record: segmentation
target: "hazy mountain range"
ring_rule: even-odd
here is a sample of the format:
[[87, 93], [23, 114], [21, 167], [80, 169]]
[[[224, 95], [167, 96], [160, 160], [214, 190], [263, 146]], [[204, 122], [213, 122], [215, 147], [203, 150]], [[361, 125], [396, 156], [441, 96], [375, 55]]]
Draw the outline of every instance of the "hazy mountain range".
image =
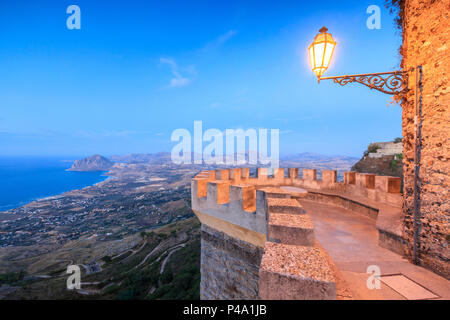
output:
[[[80, 160], [75, 161], [71, 170], [81, 170], [85, 169], [86, 171], [95, 170], [106, 170], [112, 166], [114, 162], [121, 163], [142, 163], [160, 165], [171, 163], [171, 154], [167, 152], [159, 152], [161, 153], [147, 154], [137, 154], [115, 155], [107, 158], [97, 155]], [[335, 169], [341, 171], [349, 170], [359, 159], [355, 157], [334, 155], [326, 155], [314, 153], [299, 153], [286, 156], [282, 156], [280, 160], [280, 167], [295, 167], [304, 168], [327, 169]], [[245, 153], [245, 159], [249, 160], [249, 153]], [[255, 167], [251, 165], [242, 164], [242, 166], [246, 166]], [[192, 159], [194, 158], [194, 154], [192, 154]]]

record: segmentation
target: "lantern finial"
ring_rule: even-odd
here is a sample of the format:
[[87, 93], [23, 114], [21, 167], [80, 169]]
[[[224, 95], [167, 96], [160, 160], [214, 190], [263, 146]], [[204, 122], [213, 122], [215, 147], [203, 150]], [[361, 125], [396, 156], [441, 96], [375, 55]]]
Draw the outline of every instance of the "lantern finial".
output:
[[328, 30], [324, 25], [319, 31], [321, 33], [326, 33]]

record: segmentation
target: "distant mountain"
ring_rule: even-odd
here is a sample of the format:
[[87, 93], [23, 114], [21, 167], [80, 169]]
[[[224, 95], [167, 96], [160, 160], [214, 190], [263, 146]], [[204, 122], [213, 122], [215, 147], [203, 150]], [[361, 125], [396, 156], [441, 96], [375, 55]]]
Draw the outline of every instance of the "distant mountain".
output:
[[342, 171], [349, 171], [352, 166], [358, 161], [358, 158], [349, 156], [327, 155], [318, 154], [314, 153], [300, 153], [281, 157], [280, 162], [280, 167], [295, 167], [317, 169], [334, 169]]
[[349, 161], [357, 161], [358, 159], [359, 158], [348, 156], [342, 156], [338, 155], [336, 156], [330, 155], [326, 155], [314, 153], [304, 152], [305, 153], [301, 153], [289, 155], [282, 157], [281, 156], [282, 160], [289, 161], [314, 161], [321, 160], [319, 161], [334, 159], [339, 159]]
[[[292, 167], [326, 169], [335, 169], [343, 171], [350, 170], [351, 166], [355, 164], [359, 159], [355, 157], [343, 156], [334, 156], [311, 153], [300, 153], [280, 157], [280, 166], [285, 168]], [[159, 165], [171, 163], [171, 154], [167, 152], [159, 152], [161, 153], [147, 154], [138, 154], [116, 155], [110, 157], [111, 160], [115, 162], [128, 163], [142, 163]], [[241, 164], [236, 165], [240, 167], [255, 167], [255, 164], [248, 163], [251, 159], [258, 160], [258, 153], [253, 151], [248, 151], [243, 154], [245, 161]], [[227, 155], [223, 157], [234, 159], [236, 155]], [[194, 160], [195, 153], [191, 153], [190, 159]], [[258, 163], [256, 167], [260, 166]], [[224, 165], [228, 167], [230, 165]]]
[[112, 161], [100, 155], [93, 155], [95, 156], [88, 157], [84, 159], [74, 161], [73, 165], [72, 166], [68, 171], [105, 171], [112, 167], [115, 164]]
[[160, 153], [150, 154], [134, 154], [118, 155], [114, 155], [110, 157], [111, 160], [115, 162], [132, 163], [143, 163], [158, 164], [162, 164], [167, 163], [171, 161], [171, 154], [167, 152], [158, 152]]

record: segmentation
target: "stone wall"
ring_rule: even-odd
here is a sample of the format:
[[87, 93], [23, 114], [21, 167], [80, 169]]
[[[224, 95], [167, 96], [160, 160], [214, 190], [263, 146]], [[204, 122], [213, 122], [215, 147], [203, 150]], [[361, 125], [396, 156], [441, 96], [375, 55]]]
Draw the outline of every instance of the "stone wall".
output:
[[[420, 176], [421, 184], [421, 218], [422, 226], [419, 239], [420, 264], [450, 279], [449, 219], [450, 205], [449, 199], [450, 171], [450, 146], [449, 142], [450, 122], [450, 84], [449, 77], [450, 55], [450, 1], [416, 0], [405, 0], [403, 31], [403, 57], [402, 68], [406, 71], [419, 65], [423, 65], [423, 80], [422, 144]], [[405, 215], [404, 236], [408, 244], [406, 254], [411, 260], [413, 256], [413, 248], [414, 230], [413, 226], [414, 210], [413, 184], [414, 174], [414, 154], [415, 72], [411, 71], [409, 75], [409, 91], [406, 98], [402, 104], [403, 112], [402, 116], [403, 138], [404, 172], [404, 209]]]
[[250, 243], [233, 238], [202, 223], [201, 248], [201, 273], [200, 296], [202, 300], [214, 300], [219, 299], [226, 300], [243, 299], [259, 299], [258, 292], [259, 269], [263, 252], [263, 248], [250, 244]]
[[371, 144], [376, 145], [380, 148], [374, 153], [369, 153], [368, 156], [372, 158], [377, 158], [388, 155], [392, 155], [401, 154], [402, 152], [402, 143], [400, 142], [376, 142]]

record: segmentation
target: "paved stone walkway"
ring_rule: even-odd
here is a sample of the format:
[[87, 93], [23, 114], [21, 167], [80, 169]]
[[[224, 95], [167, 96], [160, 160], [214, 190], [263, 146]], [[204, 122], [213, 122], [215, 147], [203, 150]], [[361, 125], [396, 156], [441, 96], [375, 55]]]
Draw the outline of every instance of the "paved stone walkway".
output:
[[[412, 299], [423, 296], [423, 287], [429, 291], [429, 296], [438, 296], [433, 299], [450, 299], [450, 281], [426, 269], [413, 265], [399, 255], [377, 245], [378, 233], [375, 226], [375, 221], [360, 214], [341, 208], [302, 199], [301, 203], [314, 223], [316, 238], [321, 245], [328, 253], [338, 268], [354, 299]], [[381, 289], [367, 289], [367, 279], [371, 275], [367, 273], [367, 266], [375, 265], [380, 268], [382, 277], [388, 275], [401, 275], [405, 277], [395, 277], [391, 283], [391, 287], [381, 281]]]

